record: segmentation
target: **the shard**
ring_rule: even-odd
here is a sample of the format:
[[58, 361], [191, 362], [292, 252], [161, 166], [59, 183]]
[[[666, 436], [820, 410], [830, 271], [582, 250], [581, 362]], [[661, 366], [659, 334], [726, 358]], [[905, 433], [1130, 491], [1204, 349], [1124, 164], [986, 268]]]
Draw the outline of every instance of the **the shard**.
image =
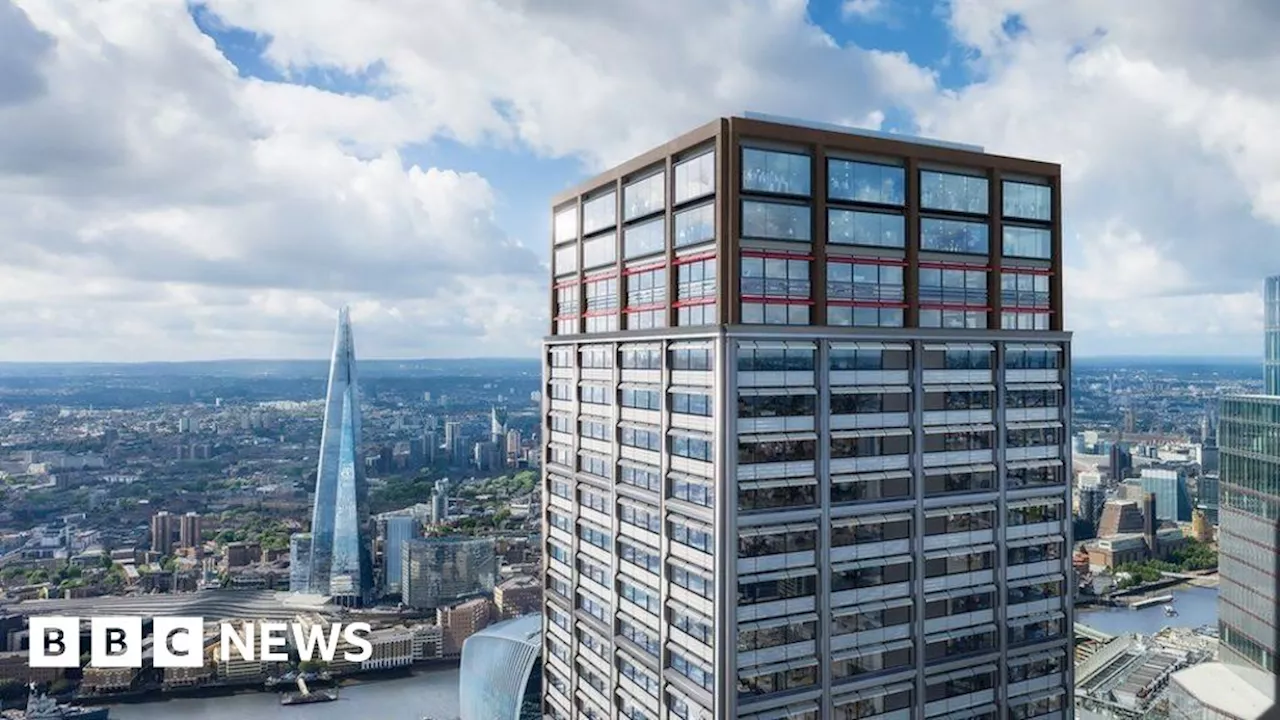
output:
[[329, 377], [316, 483], [311, 535], [309, 590], [313, 593], [331, 596], [337, 604], [360, 606], [371, 602], [373, 585], [371, 533], [367, 487], [361, 450], [360, 409], [355, 366], [353, 339], [348, 309], [343, 307], [339, 314]]

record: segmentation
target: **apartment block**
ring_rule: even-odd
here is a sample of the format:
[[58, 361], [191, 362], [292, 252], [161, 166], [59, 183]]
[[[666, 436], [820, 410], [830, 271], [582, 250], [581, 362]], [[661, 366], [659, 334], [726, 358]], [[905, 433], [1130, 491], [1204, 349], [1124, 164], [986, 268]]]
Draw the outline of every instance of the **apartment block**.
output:
[[627, 718], [634, 720], [1070, 717], [1072, 712], [1069, 445], [1070, 335], [1063, 330], [1059, 166], [983, 153], [980, 148], [761, 116], [718, 119], [585, 183], [553, 200], [551, 323], [544, 350], [544, 713], [553, 718]]

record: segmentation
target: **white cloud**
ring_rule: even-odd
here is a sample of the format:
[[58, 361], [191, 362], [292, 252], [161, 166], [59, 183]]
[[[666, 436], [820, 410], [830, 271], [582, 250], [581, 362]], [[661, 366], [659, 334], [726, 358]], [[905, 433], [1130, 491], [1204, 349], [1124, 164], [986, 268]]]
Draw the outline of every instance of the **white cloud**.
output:
[[841, 7], [842, 16], [847, 20], [851, 19], [872, 20], [878, 18], [885, 9], [883, 0], [843, 0]]

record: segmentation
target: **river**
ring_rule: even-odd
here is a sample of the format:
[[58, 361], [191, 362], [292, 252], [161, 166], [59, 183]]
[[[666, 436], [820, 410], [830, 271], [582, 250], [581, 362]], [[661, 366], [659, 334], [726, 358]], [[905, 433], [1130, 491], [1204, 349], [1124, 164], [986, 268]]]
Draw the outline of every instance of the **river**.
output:
[[1173, 605], [1178, 612], [1177, 616], [1170, 617], [1166, 615], [1162, 605], [1157, 604], [1140, 609], [1123, 608], [1076, 608], [1076, 622], [1111, 635], [1120, 635], [1128, 633], [1154, 634], [1166, 626], [1195, 628], [1207, 625], [1216, 627], [1218, 615], [1218, 589], [1214, 587], [1193, 587], [1181, 586], [1172, 589], [1158, 591], [1158, 594], [1170, 594], [1174, 596]]
[[135, 704], [111, 705], [111, 720], [319, 720], [352, 720], [358, 718], [373, 720], [419, 720], [425, 716], [440, 720], [455, 720], [459, 714], [459, 669], [427, 669], [410, 677], [374, 681], [342, 687], [338, 701], [304, 707], [281, 706], [276, 693], [253, 693], [211, 698], [179, 698]]

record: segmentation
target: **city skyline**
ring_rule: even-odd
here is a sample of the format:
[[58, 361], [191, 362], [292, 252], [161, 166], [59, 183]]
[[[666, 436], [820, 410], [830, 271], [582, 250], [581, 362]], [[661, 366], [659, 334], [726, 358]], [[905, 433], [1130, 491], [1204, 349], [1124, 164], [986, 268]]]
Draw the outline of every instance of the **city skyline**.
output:
[[[264, 8], [237, 0], [87, 4], [0, 0], [0, 33], [12, 71], [0, 88], [0, 117], [11, 130], [0, 142], [4, 288], [0, 292], [0, 357], [6, 361], [321, 356], [321, 333], [341, 299], [350, 298], [364, 346], [376, 357], [517, 357], [535, 353], [544, 325], [546, 198], [599, 169], [715, 117], [750, 109], [981, 144], [993, 153], [1046, 158], [1064, 166], [1066, 310], [1081, 355], [1260, 354], [1262, 278], [1280, 268], [1271, 240], [1279, 221], [1277, 147], [1264, 129], [1280, 123], [1272, 38], [1278, 18], [1266, 5], [1235, 0], [1206, 11], [1196, 3], [912, 2], [901, 0], [761, 3], [735, 9], [725, 0], [688, 3], [678, 28], [637, 0], [570, 15], [553, 4], [465, 3], [424, 20], [408, 4], [386, 3], [351, 28], [346, 0], [302, 12], [285, 1]], [[733, 46], [734, 52], [707, 53], [707, 43]]]

